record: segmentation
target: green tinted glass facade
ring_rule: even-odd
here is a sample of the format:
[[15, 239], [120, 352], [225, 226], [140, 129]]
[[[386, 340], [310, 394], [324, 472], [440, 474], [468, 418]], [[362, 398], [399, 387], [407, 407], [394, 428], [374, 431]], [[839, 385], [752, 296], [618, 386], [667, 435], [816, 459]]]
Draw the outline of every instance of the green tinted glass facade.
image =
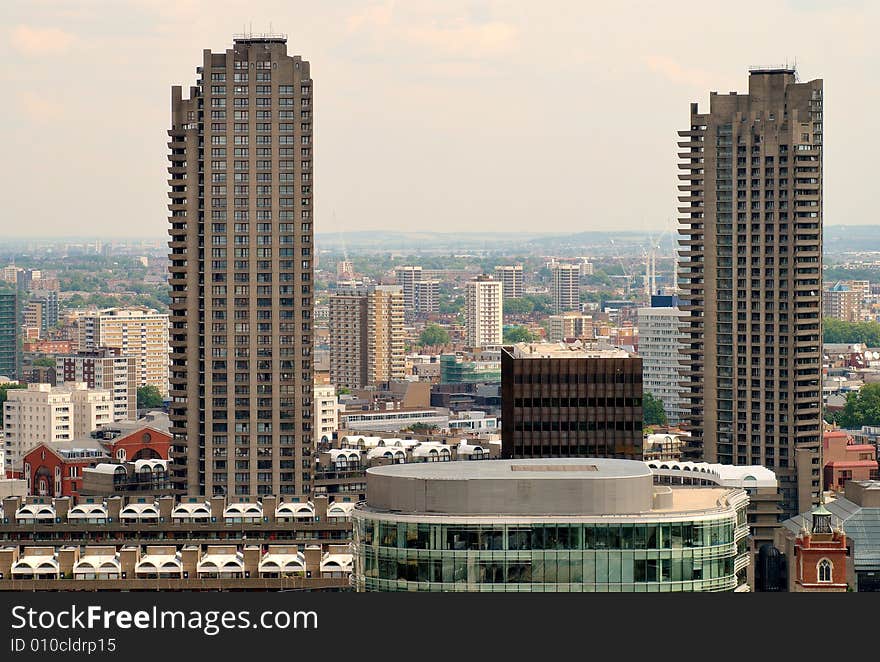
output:
[[674, 592], [731, 591], [744, 584], [748, 560], [745, 503], [733, 510], [697, 519], [603, 523], [528, 520], [521, 523], [456, 523], [454, 518], [417, 521], [412, 517], [400, 518], [363, 509], [355, 510], [355, 579], [357, 591], [520, 591], [543, 592]]
[[19, 363], [17, 298], [16, 291], [0, 291], [0, 375], [15, 379], [19, 377]]

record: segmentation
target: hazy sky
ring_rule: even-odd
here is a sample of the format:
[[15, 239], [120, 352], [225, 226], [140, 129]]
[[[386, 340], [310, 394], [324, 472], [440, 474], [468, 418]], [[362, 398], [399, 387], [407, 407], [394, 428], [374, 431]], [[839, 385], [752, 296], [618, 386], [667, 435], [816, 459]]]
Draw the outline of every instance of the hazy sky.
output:
[[495, 1], [211, 0], [5, 0], [0, 49], [5, 121], [0, 123], [4, 201], [0, 215], [0, 237], [70, 235], [163, 236], [167, 226], [167, 135], [171, 84], [193, 85], [204, 47], [220, 52], [231, 46], [233, 33], [274, 31], [288, 34], [288, 52], [309, 59], [314, 82], [316, 231], [323, 232], [409, 228], [439, 231], [567, 231], [672, 228], [676, 214], [676, 131], [687, 127], [691, 100], [707, 105], [709, 90], [746, 92], [748, 66], [796, 61], [802, 79], [825, 79], [825, 221], [830, 224], [871, 223], [878, 137], [872, 130], [880, 103], [878, 82], [880, 2], [810, 0], [717, 2]]

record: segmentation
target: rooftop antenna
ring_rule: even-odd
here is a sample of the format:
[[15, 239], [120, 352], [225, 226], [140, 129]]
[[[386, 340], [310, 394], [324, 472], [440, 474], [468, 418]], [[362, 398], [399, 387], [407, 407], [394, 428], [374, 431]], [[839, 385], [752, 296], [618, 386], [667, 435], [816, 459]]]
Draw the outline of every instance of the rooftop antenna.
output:
[[[345, 231], [343, 223], [339, 223], [340, 240], [342, 245], [343, 254], [343, 258], [345, 262], [349, 261], [347, 250], [347, 246], [345, 238]], [[337, 218], [335, 210], [332, 210], [332, 217], [335, 225], [336, 224]]]

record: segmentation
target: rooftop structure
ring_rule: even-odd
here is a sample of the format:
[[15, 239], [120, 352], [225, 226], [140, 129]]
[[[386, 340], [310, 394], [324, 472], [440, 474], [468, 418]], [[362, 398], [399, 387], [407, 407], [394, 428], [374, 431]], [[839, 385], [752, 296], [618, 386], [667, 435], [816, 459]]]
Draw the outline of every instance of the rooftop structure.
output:
[[511, 354], [514, 358], [521, 359], [554, 358], [629, 358], [633, 355], [623, 349], [615, 348], [593, 348], [589, 344], [560, 342], [558, 343], [519, 343], [512, 346]]
[[651, 469], [641, 461], [600, 458], [558, 458], [534, 460], [502, 460], [486, 462], [391, 465], [367, 469], [367, 499], [353, 509], [356, 590], [441, 591], [747, 591], [746, 574], [750, 555], [740, 543], [747, 536], [746, 513], [748, 497], [743, 490], [719, 487], [655, 486]]

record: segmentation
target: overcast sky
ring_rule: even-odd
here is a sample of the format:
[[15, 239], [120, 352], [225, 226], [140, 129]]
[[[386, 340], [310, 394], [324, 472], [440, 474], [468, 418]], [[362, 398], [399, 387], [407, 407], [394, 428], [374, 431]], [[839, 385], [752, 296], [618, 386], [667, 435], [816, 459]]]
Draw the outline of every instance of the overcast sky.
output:
[[874, 224], [871, 172], [876, 170], [878, 87], [880, 2], [810, 0], [607, 2], [580, 0], [509, 1], [227, 0], [5, 0], [1, 50], [5, 122], [0, 122], [4, 200], [0, 214], [0, 236], [163, 236], [167, 225], [167, 145], [171, 85], [193, 85], [204, 47], [223, 52], [241, 31], [287, 33], [289, 53], [309, 59], [314, 82], [316, 231], [325, 232], [365, 230], [504, 231], [661, 230], [674, 227], [676, 200], [676, 131], [687, 127], [690, 101], [707, 105], [709, 90], [746, 92], [748, 66], [796, 61], [801, 79], [825, 79], [825, 221], [829, 224]]

